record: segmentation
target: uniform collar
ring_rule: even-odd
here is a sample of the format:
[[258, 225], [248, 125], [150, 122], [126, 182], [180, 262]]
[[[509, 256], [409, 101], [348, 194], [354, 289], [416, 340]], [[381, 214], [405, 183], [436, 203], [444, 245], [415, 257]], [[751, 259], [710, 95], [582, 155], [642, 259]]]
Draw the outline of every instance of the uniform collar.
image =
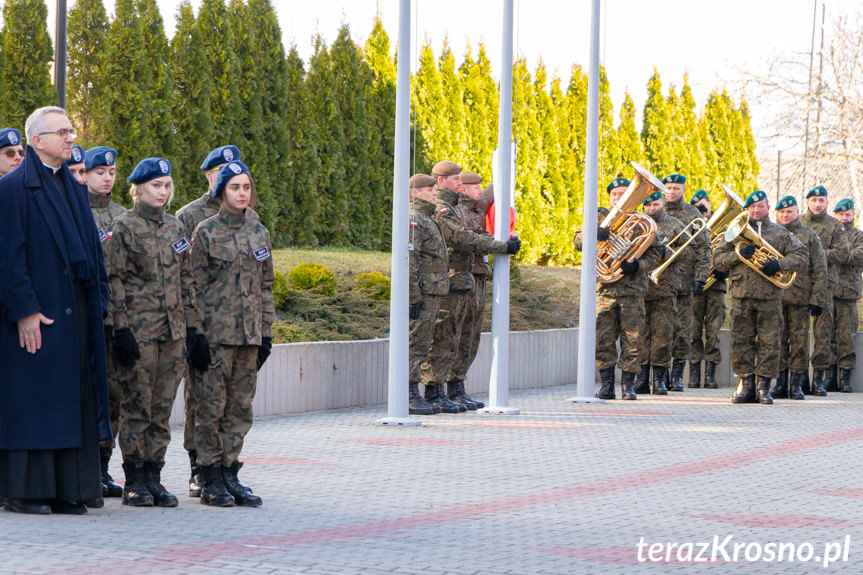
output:
[[240, 214], [236, 214], [229, 211], [224, 206], [220, 206], [219, 214], [219, 218], [225, 222], [230, 228], [240, 228], [246, 221], [245, 212]]
[[461, 195], [457, 192], [453, 192], [449, 190], [436, 185], [435, 187], [437, 191], [437, 197], [439, 201], [443, 201], [453, 206], [457, 205], [459, 201]]
[[786, 225], [787, 224], [782, 224], [782, 226], [786, 229], [790, 231], [795, 231], [799, 228], [801, 227], [801, 224], [799, 216], [798, 218]]
[[651, 215], [649, 215], [654, 221], [658, 222], [662, 220], [665, 216], [665, 209], [663, 208]]
[[107, 208], [110, 204], [112, 200], [112, 195], [110, 192], [106, 195], [97, 194], [92, 192], [88, 190], [89, 201], [90, 205], [94, 208], [100, 209]]
[[814, 214], [814, 213], [810, 211], [808, 212], [810, 220], [819, 221], [819, 222], [825, 219], [828, 214], [826, 208], [825, 210], [818, 214]]
[[213, 197], [209, 189], [203, 196], [206, 202], [206, 206], [218, 210], [221, 208], [221, 202], [217, 197]]
[[459, 193], [459, 204], [467, 210], [472, 211], [474, 210], [477, 204], [477, 200], [474, 199], [465, 194]]
[[159, 208], [152, 207], [139, 200], [135, 205], [134, 210], [136, 214], [145, 219], [158, 223], [162, 223], [163, 219], [163, 215], [165, 210], [164, 206]]
[[414, 209], [417, 211], [426, 215], [431, 215], [434, 213], [435, 205], [423, 199], [416, 197], [412, 198]]

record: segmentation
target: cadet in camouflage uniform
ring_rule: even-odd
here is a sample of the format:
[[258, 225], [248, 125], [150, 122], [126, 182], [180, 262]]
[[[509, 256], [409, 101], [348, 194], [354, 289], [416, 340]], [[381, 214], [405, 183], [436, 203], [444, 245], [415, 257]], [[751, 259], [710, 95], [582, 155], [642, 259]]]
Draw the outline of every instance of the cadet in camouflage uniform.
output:
[[482, 235], [474, 232], [474, 225], [466, 210], [457, 204], [463, 195], [459, 194], [461, 167], [450, 161], [442, 161], [433, 166], [432, 175], [436, 180], [435, 189], [437, 193], [435, 219], [440, 228], [448, 249], [449, 275], [449, 292], [441, 301], [429, 355], [428, 367], [424, 367], [424, 380], [428, 381], [425, 391], [425, 400], [447, 413], [456, 413], [468, 410], [466, 405], [453, 403], [443, 389], [443, 381], [435, 378], [449, 373], [454, 362], [468, 307], [474, 298], [475, 280], [471, 272], [475, 254], [497, 253], [513, 255], [520, 249], [520, 240], [497, 241], [486, 234]]
[[77, 182], [86, 185], [84, 178], [85, 168], [84, 163], [85, 149], [79, 145], [73, 145], [70, 158], [64, 162]]
[[856, 362], [856, 355], [854, 351], [854, 337], [857, 332], [858, 322], [857, 300], [861, 298], [861, 273], [863, 273], [863, 232], [854, 226], [855, 209], [852, 199], [842, 199], [833, 210], [837, 218], [844, 225], [849, 251], [848, 263], [838, 266], [838, 281], [834, 290], [835, 324], [834, 338], [837, 351], [837, 363], [839, 371], [839, 391], [847, 393], [852, 392], [850, 376]]
[[[669, 391], [683, 391], [683, 371], [690, 356], [691, 336], [691, 328], [693, 309], [693, 296], [701, 293], [706, 282], [711, 264], [710, 247], [710, 238], [705, 228], [689, 245], [677, 260], [682, 283], [676, 297], [676, 305], [677, 313], [674, 319], [674, 342], [672, 351], [673, 361]], [[679, 174], [672, 174], [661, 180], [668, 190], [665, 194], [666, 204], [665, 210], [668, 215], [681, 221], [685, 226], [697, 218], [702, 218], [701, 212], [684, 200], [686, 177]]]
[[[796, 199], [789, 195], [782, 198], [777, 205], [776, 215], [778, 222], [807, 248], [808, 260], [807, 271], [798, 274], [793, 284], [784, 291], [782, 298], [783, 324], [780, 357], [780, 370], [776, 385], [771, 392], [773, 398], [805, 399], [802, 387], [805, 373], [808, 369], [809, 361], [809, 343], [808, 339], [810, 316], [817, 316], [823, 312], [818, 302], [818, 294], [823, 293], [826, 288], [826, 259], [820, 242], [814, 231], [802, 225], [799, 219], [799, 210]], [[822, 386], [813, 390], [815, 395], [827, 395]]]
[[[741, 258], [751, 259], [757, 250], [753, 244], [742, 246], [740, 258], [735, 251], [738, 240], [727, 242], [723, 239], [714, 248], [713, 263], [715, 269], [728, 272], [731, 325], [731, 354], [732, 368], [741, 380], [732, 398], [732, 403], [752, 403], [773, 404], [770, 389], [771, 380], [778, 375], [782, 324], [782, 290], [746, 264]], [[759, 269], [770, 278], [781, 270], [805, 273], [808, 259], [806, 247], [785, 229], [769, 221], [769, 206], [765, 192], [757, 190], [747, 197], [744, 207], [749, 214], [749, 225], [760, 232], [761, 236], [783, 256], [766, 262]]]
[[827, 288], [824, 293], [815, 294], [824, 312], [814, 318], [813, 326], [814, 346], [811, 360], [814, 376], [813, 389], [823, 386], [826, 391], [838, 391], [835, 375], [836, 351], [832, 343], [834, 335], [834, 291], [838, 281], [838, 266], [846, 264], [849, 256], [847, 241], [843, 225], [827, 212], [827, 190], [820, 184], [806, 193], [807, 213], [801, 217], [802, 224], [813, 230], [819, 236], [827, 261]]
[[252, 402], [255, 394], [258, 372], [270, 354], [272, 343], [272, 324], [275, 318], [273, 291], [274, 272], [269, 232], [261, 223], [248, 218], [246, 213], [255, 194], [254, 185], [247, 166], [237, 160], [222, 167], [211, 193], [222, 202], [219, 213], [201, 223], [195, 230], [191, 257], [197, 300], [202, 319], [201, 330], [210, 344], [211, 356], [209, 367], [195, 392], [198, 401], [195, 429], [195, 445], [204, 485], [200, 496], [202, 504], [222, 507], [235, 505], [254, 507], [262, 505], [262, 499], [237, 479], [242, 463], [238, 460], [246, 436], [253, 423]]
[[[436, 192], [434, 188], [435, 178], [425, 174], [414, 174], [409, 183], [411, 199], [409, 246], [409, 297], [410, 337], [409, 360], [409, 413], [417, 415], [428, 415], [440, 413], [440, 408], [430, 405], [419, 392], [419, 384], [423, 378], [422, 365], [427, 362], [441, 297], [448, 293], [448, 267], [447, 248], [439, 227], [434, 219]], [[446, 374], [433, 374], [429, 369], [426, 374], [429, 378], [428, 382], [441, 381]]]
[[4, 176], [18, 166], [23, 159], [24, 155], [24, 150], [21, 143], [21, 135], [19, 131], [13, 128], [5, 128], [0, 131], [0, 177]]
[[[642, 257], [631, 262], [623, 261], [620, 265], [623, 277], [612, 283], [597, 282], [596, 311], [596, 367], [600, 373], [602, 385], [595, 395], [603, 399], [615, 399], [615, 363], [619, 366], [622, 372], [621, 386], [623, 399], [636, 399], [634, 388], [635, 378], [640, 369], [640, 358], [643, 340], [645, 312], [644, 307], [644, 298], [648, 285], [648, 273], [662, 261], [664, 249], [655, 238]], [[609, 204], [614, 205], [624, 194], [631, 182], [625, 178], [617, 178], [608, 183]], [[610, 238], [608, 228], [598, 227], [597, 238], [600, 244]], [[582, 250], [583, 235], [580, 229], [575, 233], [574, 246], [578, 251]], [[598, 214], [600, 224], [609, 211], [600, 206]], [[620, 353], [618, 358], [617, 343], [620, 339]]]
[[187, 252], [191, 246], [181, 222], [164, 211], [173, 193], [170, 162], [160, 158], [148, 158], [138, 164], [127, 180], [132, 184], [130, 194], [136, 203], [134, 209], [118, 216], [114, 221], [111, 238], [106, 242], [112, 295], [111, 306], [114, 324], [114, 348], [118, 364], [127, 370], [121, 382], [123, 389], [120, 411], [120, 442], [126, 479], [122, 503], [133, 506], [176, 507], [179, 500], [161, 485], [161, 473], [170, 436], [169, 417], [184, 368], [186, 329], [194, 329], [197, 321]]

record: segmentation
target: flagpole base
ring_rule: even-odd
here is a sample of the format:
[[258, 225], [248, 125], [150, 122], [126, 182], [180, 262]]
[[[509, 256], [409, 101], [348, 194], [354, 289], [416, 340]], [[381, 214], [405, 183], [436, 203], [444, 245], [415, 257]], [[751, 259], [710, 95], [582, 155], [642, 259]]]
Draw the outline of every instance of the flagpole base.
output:
[[406, 418], [386, 417], [381, 419], [376, 420], [375, 425], [378, 426], [389, 426], [412, 427], [420, 427], [423, 425], [421, 420], [408, 417]]
[[592, 397], [582, 397], [579, 396], [568, 399], [569, 402], [574, 403], [580, 403], [601, 404], [605, 404], [606, 400], [598, 398]]
[[490, 406], [477, 410], [476, 414], [483, 414], [506, 415], [516, 415], [520, 414], [520, 410], [518, 408], [508, 407], [502, 407]]

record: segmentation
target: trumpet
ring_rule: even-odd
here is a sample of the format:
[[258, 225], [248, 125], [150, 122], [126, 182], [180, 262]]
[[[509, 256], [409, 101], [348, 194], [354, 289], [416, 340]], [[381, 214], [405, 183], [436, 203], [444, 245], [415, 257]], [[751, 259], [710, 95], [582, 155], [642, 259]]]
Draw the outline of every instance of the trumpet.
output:
[[[683, 251], [695, 238], [700, 233], [707, 227], [706, 221], [699, 217], [693, 220], [672, 239], [665, 244], [672, 253], [663, 263], [652, 271], [648, 276], [654, 284], [658, 284], [658, 277], [669, 267], [670, 267]], [[687, 237], [686, 241], [675, 250], [670, 246], [683, 236]]]
[[[707, 222], [707, 226], [710, 232], [711, 238], [711, 252], [714, 251], [718, 244], [724, 240], [724, 235], [723, 230], [734, 218], [744, 211], [743, 205], [744, 201], [737, 196], [728, 186], [723, 184], [722, 187], [725, 193], [725, 197]], [[711, 266], [704, 288], [705, 291], [717, 281], [714, 275], [714, 268]]]
[[[769, 261], [783, 258], [782, 254], [761, 237], [760, 230], [756, 231], [748, 224], [749, 214], [744, 211], [734, 218], [729, 225], [724, 237], [727, 243], [739, 238], [735, 251], [739, 259], [768, 281], [780, 288], [784, 289], [790, 287], [796, 278], [796, 272], [791, 272], [780, 270], [775, 276], [768, 276], [761, 271], [761, 267]], [[749, 260], [741, 255], [741, 248], [746, 245], [754, 245], [756, 249], [755, 253]]]

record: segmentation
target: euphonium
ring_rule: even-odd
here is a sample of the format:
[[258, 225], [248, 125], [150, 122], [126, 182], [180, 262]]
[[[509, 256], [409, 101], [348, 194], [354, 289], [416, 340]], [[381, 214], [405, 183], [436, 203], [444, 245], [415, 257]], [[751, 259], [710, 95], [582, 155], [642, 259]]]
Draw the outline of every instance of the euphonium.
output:
[[[727, 186], [723, 184], [722, 187], [725, 192], [725, 197], [715, 211], [707, 221], [707, 225], [711, 238], [711, 252], [715, 249], [719, 242], [724, 241], [724, 230], [727, 225], [744, 210], [743, 206], [744, 202]], [[716, 282], [712, 264], [703, 290], [706, 290]]]
[[644, 200], [658, 189], [665, 192], [665, 186], [648, 171], [636, 163], [631, 161], [635, 174], [626, 192], [612, 208], [600, 226], [609, 230], [610, 236], [608, 240], [598, 243], [596, 271], [598, 280], [603, 283], [614, 283], [624, 276], [620, 266], [623, 261], [631, 261], [641, 256], [648, 248], [655, 238], [657, 227], [652, 218], [634, 211]]
[[[735, 251], [739, 259], [767, 280], [780, 288], [785, 289], [792, 285], [796, 277], [796, 272], [790, 272], [781, 270], [773, 276], [768, 276], [761, 271], [761, 267], [769, 261], [783, 258], [782, 254], [761, 237], [759, 233], [748, 224], [749, 218], [749, 213], [744, 211], [732, 220], [724, 237], [727, 243], [739, 238]], [[755, 255], [748, 259], [743, 257], [740, 252], [741, 248], [749, 243], [756, 247]]]

